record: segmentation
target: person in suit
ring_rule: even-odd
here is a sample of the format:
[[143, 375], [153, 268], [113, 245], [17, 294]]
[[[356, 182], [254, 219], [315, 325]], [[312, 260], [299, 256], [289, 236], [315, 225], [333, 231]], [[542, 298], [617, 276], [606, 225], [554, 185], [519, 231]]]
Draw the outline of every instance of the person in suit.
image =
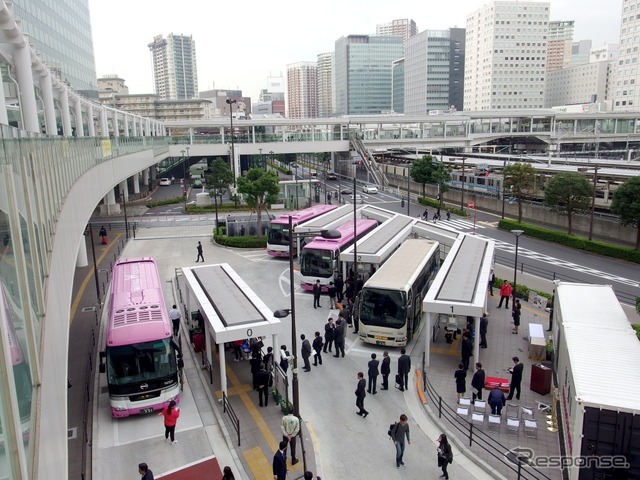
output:
[[473, 346], [470, 338], [468, 333], [464, 333], [461, 344], [461, 358], [465, 371], [469, 368], [470, 357], [472, 356]]
[[304, 371], [307, 372], [311, 371], [309, 359], [312, 353], [312, 348], [310, 343], [303, 333], [300, 337], [302, 341], [301, 352], [304, 363]]
[[480, 332], [480, 348], [487, 348], [487, 341], [486, 337], [488, 326], [488, 315], [487, 313], [483, 313], [482, 317], [480, 319], [480, 324], [479, 328]]
[[344, 293], [343, 295], [344, 281], [342, 275], [343, 274], [339, 274], [336, 279], [334, 283], [336, 290], [337, 301], [342, 302]]
[[287, 471], [286, 462], [286, 451], [288, 443], [284, 440], [279, 443], [279, 447], [278, 451], [274, 455], [272, 465], [273, 474], [274, 480], [286, 480]]
[[289, 361], [293, 359], [293, 357], [289, 352], [287, 349], [286, 345], [282, 345], [281, 347], [280, 354], [280, 364], [279, 364], [281, 368], [284, 372], [286, 374], [288, 369], [289, 363]]
[[145, 463], [140, 463], [138, 466], [138, 471], [141, 476], [141, 480], [154, 480], [154, 476], [152, 471], [149, 469], [147, 464]]
[[203, 263], [205, 261], [203, 255], [203, 249], [200, 241], [198, 241], [197, 248], [197, 258], [196, 262], [197, 264], [200, 260], [201, 259]]
[[355, 392], [356, 398], [356, 406], [360, 409], [356, 413], [364, 418], [370, 413], [364, 409], [364, 400], [366, 396], [366, 382], [364, 378], [364, 374], [362, 372], [358, 372], [357, 376], [358, 382], [357, 387]]
[[410, 357], [406, 353], [406, 348], [402, 347], [401, 350], [401, 355], [398, 360], [398, 373], [400, 382], [399, 383], [399, 390], [403, 391], [408, 388], [408, 375], [411, 369], [411, 361]]
[[330, 310], [332, 310], [337, 307], [336, 306], [336, 301], [337, 291], [335, 287], [334, 282], [330, 282], [328, 288], [328, 292], [330, 304]]
[[334, 333], [334, 342], [336, 350], [335, 358], [339, 357], [341, 352], [342, 357], [346, 356], [345, 355], [344, 346], [345, 341], [344, 338], [344, 320], [341, 316], [336, 323], [336, 327]]
[[315, 331], [315, 337], [312, 343], [312, 347], [314, 351], [314, 366], [317, 366], [318, 364], [322, 365], [322, 356], [321, 356], [323, 345], [322, 337], [319, 331]]
[[383, 358], [381, 367], [382, 381], [382, 385], [381, 390], [389, 390], [388, 383], [388, 377], [390, 373], [390, 358], [387, 351], [383, 351]]
[[371, 353], [371, 359], [368, 363], [368, 385], [367, 392], [373, 394], [377, 394], [377, 377], [379, 374], [379, 362], [375, 353]]
[[454, 373], [458, 403], [464, 395], [466, 391], [466, 370], [461, 362], [458, 369]]
[[472, 378], [471, 386], [473, 391], [472, 396], [472, 402], [475, 402], [476, 398], [479, 400], [482, 400], [482, 391], [485, 384], [486, 376], [481, 364], [482, 363], [478, 362], [474, 365], [476, 366], [476, 370]]
[[319, 302], [320, 302], [321, 292], [321, 287], [320, 280], [316, 280], [316, 282], [313, 286], [312, 293], [313, 293], [314, 305], [313, 304], [315, 310], [315, 308], [320, 308], [321, 306]]
[[488, 282], [488, 287], [491, 296], [494, 296], [493, 290], [493, 286], [495, 282], [495, 274], [493, 269], [491, 269]]
[[506, 400], [504, 394], [496, 384], [493, 390], [489, 393], [488, 402], [491, 407], [491, 413], [494, 415], [500, 415], [502, 407], [506, 404]]
[[332, 353], [332, 348], [334, 341], [335, 325], [331, 316], [327, 319], [327, 323], [325, 325], [325, 332], [324, 336], [325, 344], [324, 342], [323, 352], [327, 354], [327, 350]]
[[516, 399], [520, 400], [521, 384], [524, 366], [519, 360], [517, 356], [512, 357], [514, 364], [513, 368], [508, 369], [512, 376], [511, 378], [509, 396], [508, 394], [507, 400], [511, 400], [515, 392]]
[[514, 328], [512, 332], [514, 334], [518, 334], [519, 324], [520, 326], [521, 310], [521, 306], [520, 302], [517, 298], [513, 304], [512, 316], [513, 318]]
[[265, 368], [263, 364], [261, 364], [258, 371], [255, 376], [256, 382], [259, 398], [259, 406], [262, 407], [263, 405], [263, 398], [264, 400], [264, 407], [268, 406], [268, 399], [269, 395], [268, 393], [269, 375]]

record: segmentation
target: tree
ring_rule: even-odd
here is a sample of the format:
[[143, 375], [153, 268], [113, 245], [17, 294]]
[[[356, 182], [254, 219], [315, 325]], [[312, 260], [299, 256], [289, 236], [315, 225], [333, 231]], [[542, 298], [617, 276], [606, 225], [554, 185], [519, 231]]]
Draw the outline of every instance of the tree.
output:
[[619, 216], [621, 224], [627, 226], [632, 226], [637, 229], [637, 235], [635, 249], [640, 249], [640, 177], [636, 176], [628, 180], [619, 187], [614, 193], [610, 209], [613, 213]]
[[506, 183], [511, 189], [512, 196], [515, 197], [518, 204], [518, 222], [522, 222], [522, 202], [525, 196], [526, 196], [533, 192], [534, 188], [535, 172], [531, 164], [527, 163], [515, 163], [504, 167], [504, 174]]
[[278, 176], [273, 172], [267, 172], [258, 168], [251, 168], [244, 176], [237, 179], [238, 191], [246, 196], [247, 204], [256, 210], [257, 224], [257, 236], [259, 239], [262, 235], [262, 225], [261, 214], [262, 210], [266, 208], [268, 204], [276, 202], [280, 191]]
[[439, 162], [430, 155], [424, 155], [423, 157], [414, 161], [411, 168], [411, 176], [414, 181], [422, 184], [422, 196], [425, 197], [425, 185], [428, 184], [437, 185], [441, 194], [449, 189], [447, 182], [451, 180], [448, 168], [441, 162]]
[[567, 215], [568, 219], [568, 234], [572, 235], [572, 216], [574, 213], [587, 211], [591, 203], [592, 189], [592, 185], [584, 176], [577, 173], [562, 173], [553, 177], [545, 188], [545, 203], [550, 206], [553, 210]]
[[233, 173], [225, 161], [218, 157], [212, 163], [210, 167], [210, 172], [206, 179], [206, 188], [213, 193], [216, 215], [216, 229], [218, 224], [218, 210], [217, 206], [218, 198], [218, 194], [225, 191], [229, 186], [233, 180]]

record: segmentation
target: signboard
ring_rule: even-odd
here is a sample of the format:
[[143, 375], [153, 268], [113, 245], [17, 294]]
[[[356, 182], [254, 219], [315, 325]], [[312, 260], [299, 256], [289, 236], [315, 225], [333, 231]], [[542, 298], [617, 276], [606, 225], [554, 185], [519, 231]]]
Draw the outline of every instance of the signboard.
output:
[[475, 202], [473, 201], [468, 201], [467, 203], [467, 207], [470, 209], [475, 209]]

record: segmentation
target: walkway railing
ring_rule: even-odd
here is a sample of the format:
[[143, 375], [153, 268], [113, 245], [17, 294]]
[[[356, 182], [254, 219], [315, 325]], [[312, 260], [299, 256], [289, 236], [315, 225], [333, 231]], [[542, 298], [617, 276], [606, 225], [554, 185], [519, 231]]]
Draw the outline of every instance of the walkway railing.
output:
[[237, 436], [237, 445], [241, 447], [240, 430], [240, 423], [239, 419], [237, 415], [233, 409], [225, 392], [222, 392], [223, 398], [223, 412], [228, 414], [230, 420], [236, 432]]

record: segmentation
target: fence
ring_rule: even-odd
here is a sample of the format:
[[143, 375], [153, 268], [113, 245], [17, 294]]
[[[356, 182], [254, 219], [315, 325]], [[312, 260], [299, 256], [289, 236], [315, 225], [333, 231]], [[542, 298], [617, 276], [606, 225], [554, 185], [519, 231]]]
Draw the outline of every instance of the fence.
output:
[[240, 430], [240, 423], [238, 417], [232, 407], [225, 392], [223, 390], [223, 412], [228, 414], [230, 420], [236, 432], [237, 436], [237, 445], [241, 447]]

